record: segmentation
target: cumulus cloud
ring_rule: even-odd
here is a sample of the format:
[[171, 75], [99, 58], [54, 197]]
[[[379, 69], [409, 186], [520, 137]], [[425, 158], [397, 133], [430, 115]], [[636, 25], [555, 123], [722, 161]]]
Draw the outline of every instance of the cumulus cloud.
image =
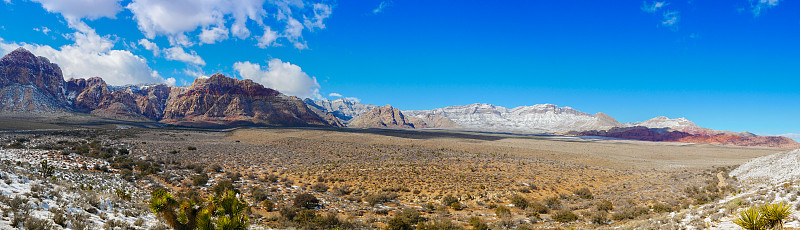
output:
[[149, 67], [145, 59], [128, 51], [112, 49], [114, 43], [108, 38], [97, 35], [95, 31], [84, 24], [77, 24], [78, 31], [68, 36], [75, 43], [62, 46], [57, 49], [47, 45], [5, 42], [0, 38], [0, 49], [7, 53], [21, 46], [38, 56], [42, 56], [59, 65], [65, 78], [86, 78], [96, 76], [102, 77], [108, 83], [112, 85], [147, 83], [174, 83], [174, 79], [165, 79]]
[[227, 28], [221, 27], [215, 27], [207, 29], [203, 29], [199, 36], [201, 43], [212, 44], [217, 42], [218, 41], [222, 41], [228, 38], [228, 32]]
[[642, 7], [640, 8], [645, 12], [650, 13], [654, 13], [658, 11], [661, 8], [669, 4], [665, 2], [661, 2], [655, 1], [649, 4], [646, 2], [644, 2]]
[[38, 2], [49, 12], [62, 14], [65, 18], [78, 19], [82, 18], [95, 19], [103, 17], [114, 18], [118, 12], [122, 10], [120, 3], [121, 0], [71, 0], [67, 1], [63, 0], [31, 0], [35, 2]]
[[338, 93], [330, 93], [329, 96], [332, 97], [342, 97], [342, 95]]
[[204, 60], [198, 55], [197, 55], [195, 51], [190, 51], [190, 53], [185, 52], [185, 50], [181, 47], [172, 47], [170, 48], [164, 49], [165, 57], [166, 59], [180, 61], [186, 63], [193, 64], [198, 66], [202, 66], [206, 64]]
[[138, 42], [138, 44], [145, 48], [147, 50], [149, 50], [153, 52], [153, 56], [157, 56], [160, 54], [160, 50], [157, 44], [146, 39], [140, 39]]
[[285, 94], [305, 98], [323, 99], [319, 92], [320, 86], [315, 78], [308, 75], [298, 66], [287, 62], [283, 62], [279, 59], [271, 59], [265, 69], [257, 63], [243, 62], [236, 62], [233, 67], [243, 78], [252, 80], [265, 86], [279, 91]]
[[[330, 5], [319, 3], [310, 4], [308, 8], [302, 0], [178, 0], [165, 1], [157, 0], [133, 0], [125, 7], [132, 12], [139, 28], [148, 39], [153, 39], [157, 36], [165, 35], [173, 46], [178, 45], [186, 47], [197, 44], [185, 35], [201, 28], [201, 33], [197, 36], [201, 43], [213, 43], [228, 39], [230, 35], [244, 40], [251, 36], [251, 32], [247, 26], [248, 22], [252, 22], [260, 28], [271, 29], [264, 31], [264, 35], [256, 38], [258, 47], [266, 47], [275, 42], [279, 38], [283, 37], [300, 49], [307, 48], [301, 36], [304, 29], [325, 29], [324, 21], [333, 13]], [[278, 20], [275, 22], [285, 26], [285, 31], [272, 31], [273, 27], [267, 26], [264, 19]], [[304, 19], [304, 23], [299, 22], [298, 18]]]
[[390, 0], [386, 0], [388, 1], [383, 1], [379, 4], [377, 8], [376, 8], [371, 12], [374, 14], [378, 14], [382, 12], [383, 12], [384, 9], [392, 5], [394, 3]]
[[780, 1], [781, 0], [751, 0], [752, 10], [754, 16], [758, 17], [762, 12], [763, 11], [773, 7], [777, 6]]

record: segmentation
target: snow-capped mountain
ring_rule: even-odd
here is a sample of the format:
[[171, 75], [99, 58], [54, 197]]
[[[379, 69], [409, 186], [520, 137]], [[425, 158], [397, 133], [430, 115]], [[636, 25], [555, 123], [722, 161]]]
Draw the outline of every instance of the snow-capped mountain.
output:
[[464, 128], [471, 129], [493, 131], [534, 132], [556, 132], [606, 129], [622, 125], [607, 114], [599, 113], [594, 115], [578, 111], [569, 107], [561, 107], [551, 104], [541, 104], [530, 106], [522, 106], [510, 109], [500, 106], [480, 103], [476, 104], [453, 106], [430, 110], [402, 111], [410, 116], [439, 115], [446, 117]]
[[363, 104], [357, 101], [354, 101], [343, 98], [332, 100], [318, 100], [304, 99], [305, 103], [311, 107], [314, 107], [323, 111], [331, 113], [336, 117], [346, 122], [348, 122], [354, 118], [371, 111], [378, 106], [367, 104]]
[[699, 127], [695, 123], [689, 120], [682, 118], [671, 119], [664, 116], [660, 116], [642, 122], [626, 123], [629, 126], [642, 126], [650, 128], [664, 128], [681, 129], [691, 127]]

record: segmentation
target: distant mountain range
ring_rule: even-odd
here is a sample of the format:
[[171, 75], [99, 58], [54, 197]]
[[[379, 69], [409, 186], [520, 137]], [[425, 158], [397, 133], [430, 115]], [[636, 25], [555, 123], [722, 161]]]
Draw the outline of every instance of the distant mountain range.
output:
[[562, 135], [596, 136], [653, 141], [663, 141], [788, 148], [800, 148], [800, 144], [786, 137], [765, 137], [746, 132], [737, 133], [703, 128], [684, 118], [673, 119], [658, 117], [643, 122], [621, 123], [605, 113], [588, 114], [569, 107], [561, 107], [551, 104], [542, 104], [518, 107], [510, 109], [489, 104], [476, 104], [452, 106], [429, 110], [416, 110], [402, 111], [389, 105], [381, 107], [344, 99], [328, 100], [302, 100], [265, 87], [250, 80], [240, 80], [216, 74], [208, 78], [198, 78], [189, 86], [178, 87], [159, 84], [109, 86], [99, 77], [64, 80], [59, 66], [43, 57], [37, 57], [22, 47], [0, 59], [0, 116], [48, 116], [80, 113], [112, 119], [157, 122], [174, 125], [199, 127], [264, 125], [273, 126], [315, 126], [369, 128], [400, 128], [405, 129], [438, 128], [483, 131], [525, 133], [546, 133]]

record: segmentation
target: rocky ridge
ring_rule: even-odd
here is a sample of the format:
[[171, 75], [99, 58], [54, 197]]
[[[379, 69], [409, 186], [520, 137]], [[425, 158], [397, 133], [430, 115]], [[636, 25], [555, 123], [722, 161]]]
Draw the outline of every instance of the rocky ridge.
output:
[[116, 86], [108, 86], [103, 79], [96, 77], [85, 79], [71, 79], [64, 81], [60, 68], [43, 57], [37, 57], [21, 47], [0, 59], [0, 114], [38, 114], [44, 116], [55, 111], [89, 113], [102, 117], [125, 120], [146, 121], [154, 121], [171, 124], [196, 126], [239, 125], [338, 126], [344, 125], [330, 114], [312, 112], [300, 98], [291, 97], [248, 80], [238, 80], [217, 74], [207, 79], [197, 79], [191, 87], [173, 87], [162, 84], [151, 84]]

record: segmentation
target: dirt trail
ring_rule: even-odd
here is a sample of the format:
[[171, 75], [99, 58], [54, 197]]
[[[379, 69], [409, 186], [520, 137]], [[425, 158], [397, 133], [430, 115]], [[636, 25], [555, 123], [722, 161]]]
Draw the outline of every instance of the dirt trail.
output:
[[718, 172], [717, 175], [716, 175], [719, 181], [718, 186], [719, 189], [721, 189], [726, 186], [727, 186], [727, 184], [723, 175], [722, 172]]

